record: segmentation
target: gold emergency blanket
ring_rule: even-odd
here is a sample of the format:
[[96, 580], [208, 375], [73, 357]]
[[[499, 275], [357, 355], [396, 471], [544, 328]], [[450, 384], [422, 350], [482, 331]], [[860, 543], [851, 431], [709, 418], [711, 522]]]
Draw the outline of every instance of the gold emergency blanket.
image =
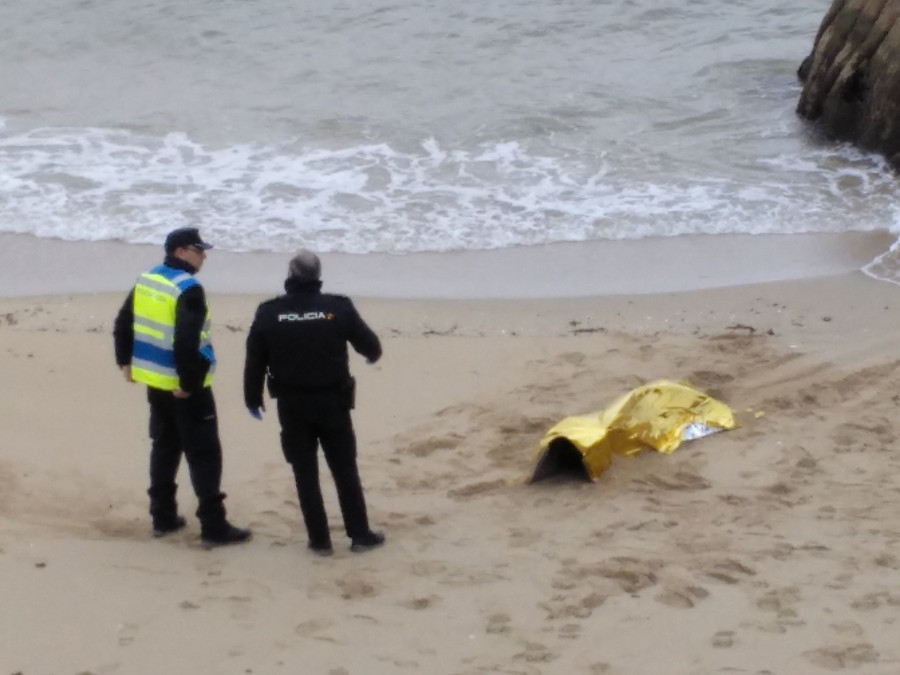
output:
[[567, 417], [551, 428], [540, 441], [530, 482], [544, 478], [560, 469], [560, 452], [573, 448], [580, 453], [583, 466], [591, 480], [595, 480], [609, 465], [614, 454], [632, 456], [649, 447], [666, 455], [674, 452], [683, 441], [735, 427], [734, 415], [728, 406], [685, 384], [667, 380], [659, 380], [637, 388], [619, 398], [604, 410], [591, 414]]

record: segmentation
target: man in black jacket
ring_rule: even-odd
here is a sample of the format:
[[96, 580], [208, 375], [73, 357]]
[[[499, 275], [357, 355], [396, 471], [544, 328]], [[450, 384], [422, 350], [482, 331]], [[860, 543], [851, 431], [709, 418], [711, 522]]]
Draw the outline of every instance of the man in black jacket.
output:
[[210, 339], [209, 313], [203, 287], [193, 278], [201, 267], [211, 246], [203, 241], [195, 227], [171, 231], [166, 240], [164, 262], [141, 275], [119, 311], [114, 324], [115, 358], [127, 381], [145, 383], [150, 407], [149, 431], [151, 439], [149, 497], [154, 536], [162, 536], [179, 530], [187, 524], [177, 510], [175, 479], [183, 453], [186, 458], [193, 487], [199, 502], [197, 515], [201, 522], [201, 539], [208, 546], [238, 543], [250, 539], [251, 531], [235, 527], [227, 521], [221, 489], [222, 457], [214, 399], [211, 386], [216, 359]]
[[346, 531], [352, 542], [351, 550], [361, 552], [383, 545], [384, 534], [370, 529], [356, 458], [356, 440], [351, 418], [355, 384], [349, 370], [347, 343], [373, 364], [382, 356], [380, 340], [362, 319], [348, 297], [321, 293], [321, 266], [318, 256], [302, 249], [289, 263], [289, 275], [285, 283], [286, 294], [262, 303], [258, 308], [247, 338], [244, 377], [245, 404], [255, 418], [262, 418], [264, 381], [268, 379], [270, 394], [276, 398], [283, 454], [293, 470], [301, 508], [308, 534], [308, 549], [320, 555], [332, 555], [332, 544], [319, 482], [317, 452], [319, 443], [334, 479]]

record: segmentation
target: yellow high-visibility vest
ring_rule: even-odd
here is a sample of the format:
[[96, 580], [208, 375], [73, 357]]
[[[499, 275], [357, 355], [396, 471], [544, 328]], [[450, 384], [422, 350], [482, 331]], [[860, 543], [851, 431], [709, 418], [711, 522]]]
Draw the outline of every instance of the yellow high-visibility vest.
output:
[[[140, 276], [135, 284], [133, 309], [134, 317], [134, 344], [132, 358], [132, 378], [151, 387], [167, 391], [178, 389], [180, 384], [175, 365], [174, 340], [177, 300], [184, 291], [198, 283], [188, 272], [163, 265], [159, 265]], [[202, 386], [208, 387], [212, 384], [216, 361], [210, 338], [211, 323], [208, 306], [200, 337], [200, 354], [211, 363]]]

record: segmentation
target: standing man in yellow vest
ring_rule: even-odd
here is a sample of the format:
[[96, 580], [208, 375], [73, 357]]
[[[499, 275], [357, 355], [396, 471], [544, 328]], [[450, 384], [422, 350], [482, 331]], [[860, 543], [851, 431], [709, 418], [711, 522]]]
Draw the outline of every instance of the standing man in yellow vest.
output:
[[251, 531], [235, 527], [227, 521], [221, 489], [222, 457], [214, 397], [211, 388], [216, 362], [210, 338], [210, 318], [203, 288], [193, 277], [201, 268], [211, 246], [202, 240], [196, 228], [183, 228], [171, 232], [166, 238], [164, 262], [141, 275], [117, 315], [114, 328], [115, 355], [127, 381], [146, 384], [150, 410], [149, 432], [151, 440], [149, 498], [154, 536], [162, 536], [182, 529], [187, 522], [177, 511], [175, 480], [183, 453], [187, 461], [191, 481], [198, 500], [197, 516], [201, 524], [201, 539], [208, 547], [243, 542], [250, 538]]

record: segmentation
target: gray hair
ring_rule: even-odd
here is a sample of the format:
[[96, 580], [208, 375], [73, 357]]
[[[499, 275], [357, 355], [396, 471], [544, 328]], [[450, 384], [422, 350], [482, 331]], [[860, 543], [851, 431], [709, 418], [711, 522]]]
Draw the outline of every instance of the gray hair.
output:
[[319, 281], [321, 274], [321, 263], [317, 255], [306, 249], [302, 249], [294, 255], [289, 264], [289, 276], [294, 279], [305, 282], [310, 281]]

